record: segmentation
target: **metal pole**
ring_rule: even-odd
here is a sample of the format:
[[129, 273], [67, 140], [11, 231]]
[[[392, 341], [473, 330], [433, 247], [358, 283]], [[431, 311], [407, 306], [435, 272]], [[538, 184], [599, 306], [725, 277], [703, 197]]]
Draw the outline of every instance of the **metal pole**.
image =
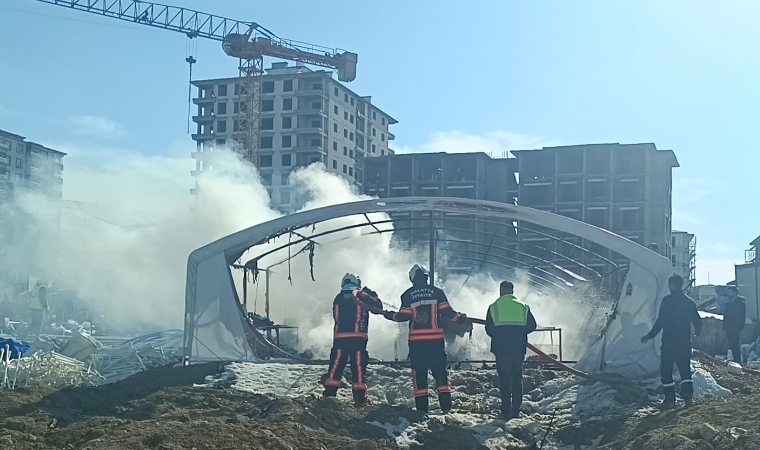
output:
[[247, 307], [247, 295], [248, 287], [247, 268], [244, 267], [243, 270], [244, 270], [243, 291], [243, 305], [246, 312], [247, 313], [248, 312]]
[[431, 210], [429, 213], [429, 270], [430, 274], [429, 279], [430, 285], [434, 285], [435, 280], [434, 276], [435, 272], [436, 248], [436, 240], [434, 224], [433, 219], [433, 213]]
[[754, 268], [755, 282], [754, 280], [755, 288], [755, 293], [756, 315], [756, 320], [760, 323], [760, 299], [758, 293], [759, 293], [758, 288], [758, 266], [760, 263], [756, 255], [754, 262]]
[[270, 273], [269, 269], [265, 269], [265, 311], [266, 317], [269, 321], [270, 317]]

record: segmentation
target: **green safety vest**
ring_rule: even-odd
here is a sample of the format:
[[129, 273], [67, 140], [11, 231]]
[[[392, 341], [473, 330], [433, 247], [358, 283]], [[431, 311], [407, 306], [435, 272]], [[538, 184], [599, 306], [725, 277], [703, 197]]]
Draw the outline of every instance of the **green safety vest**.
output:
[[29, 297], [30, 299], [30, 308], [37, 310], [43, 310], [45, 309], [42, 304], [40, 300], [40, 289], [46, 286], [42, 285], [43, 286], [35, 286], [31, 292]]
[[509, 294], [501, 297], [489, 307], [489, 311], [494, 324], [494, 326], [508, 326], [527, 325], [529, 310], [529, 306], [521, 302], [513, 295]]

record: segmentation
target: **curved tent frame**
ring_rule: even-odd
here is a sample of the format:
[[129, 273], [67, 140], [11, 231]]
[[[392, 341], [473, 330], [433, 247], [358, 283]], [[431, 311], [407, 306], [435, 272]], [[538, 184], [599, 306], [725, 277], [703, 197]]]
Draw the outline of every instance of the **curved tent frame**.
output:
[[187, 361], [211, 358], [238, 360], [255, 360], [251, 346], [246, 340], [247, 318], [238, 298], [230, 268], [247, 250], [297, 229], [338, 218], [376, 213], [420, 212], [465, 214], [484, 219], [509, 220], [528, 223], [573, 235], [600, 245], [630, 260], [630, 267], [612, 318], [602, 337], [579, 362], [583, 369], [591, 372], [608, 370], [628, 376], [645, 375], [657, 370], [658, 365], [654, 342], [646, 346], [639, 344], [635, 347], [627, 333], [623, 333], [618, 314], [622, 313], [628, 326], [632, 324], [639, 328], [651, 326], [657, 311], [658, 301], [665, 292], [667, 278], [673, 271], [668, 259], [634, 242], [603, 229], [566, 217], [535, 209], [496, 202], [455, 198], [413, 198], [376, 199], [329, 206], [297, 213], [266, 222], [224, 237], [192, 252], [188, 260], [186, 287], [184, 354]]

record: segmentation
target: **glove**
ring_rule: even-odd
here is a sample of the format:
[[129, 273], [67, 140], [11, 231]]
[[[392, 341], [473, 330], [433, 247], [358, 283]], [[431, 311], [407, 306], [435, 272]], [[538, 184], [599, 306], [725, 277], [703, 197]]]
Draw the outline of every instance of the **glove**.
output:
[[383, 313], [383, 316], [387, 319], [393, 321], [394, 319], [395, 313], [390, 311], [387, 311]]
[[374, 298], [378, 298], [378, 294], [374, 291], [365, 286], [362, 290], [362, 292], [366, 293], [373, 297]]

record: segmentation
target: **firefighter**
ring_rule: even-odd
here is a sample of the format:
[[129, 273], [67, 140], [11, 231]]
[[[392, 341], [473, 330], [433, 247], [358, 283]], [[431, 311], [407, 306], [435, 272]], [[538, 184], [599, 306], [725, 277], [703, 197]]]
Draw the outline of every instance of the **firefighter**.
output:
[[412, 287], [406, 290], [401, 297], [401, 309], [397, 312], [387, 312], [383, 315], [389, 320], [400, 322], [410, 321], [409, 330], [409, 356], [412, 372], [413, 389], [417, 411], [427, 412], [429, 408], [428, 385], [428, 370], [435, 380], [441, 409], [446, 412], [452, 408], [451, 387], [448, 378], [444, 338], [444, 332], [440, 325], [441, 321], [447, 320], [460, 324], [467, 324], [470, 329], [472, 325], [463, 314], [459, 314], [452, 309], [443, 291], [429, 284], [429, 271], [424, 267], [416, 263], [409, 272], [409, 279], [412, 283]]
[[489, 307], [486, 317], [485, 331], [491, 338], [491, 352], [495, 355], [501, 401], [501, 414], [508, 419], [519, 417], [523, 394], [522, 383], [524, 359], [526, 354], [529, 334], [536, 330], [537, 326], [536, 321], [528, 305], [515, 298], [513, 282], [505, 281], [500, 284], [500, 297]]
[[[335, 397], [340, 386], [343, 372], [346, 365], [349, 360], [351, 365], [353, 399], [357, 406], [366, 403], [367, 386], [365, 376], [368, 357], [367, 349], [369, 313], [354, 296], [354, 291], [362, 289], [360, 279], [356, 274], [346, 273], [342, 279], [340, 293], [335, 297], [332, 310], [334, 321], [334, 338], [327, 377], [324, 382], [324, 397]], [[363, 295], [363, 301], [370, 306], [382, 310], [382, 305], [374, 291], [364, 288], [364, 292], [371, 295]]]
[[675, 406], [675, 384], [673, 380], [673, 364], [677, 366], [681, 380], [680, 385], [681, 395], [687, 406], [691, 406], [693, 394], [693, 386], [690, 363], [691, 355], [691, 340], [692, 332], [691, 327], [693, 323], [696, 337], [701, 334], [702, 324], [694, 301], [682, 292], [683, 278], [678, 275], [672, 275], [668, 280], [670, 294], [665, 296], [662, 300], [657, 318], [650, 332], [641, 338], [642, 344], [652, 339], [662, 330], [660, 371], [664, 394], [664, 407], [671, 408]]
[[741, 332], [745, 326], [746, 318], [746, 301], [744, 297], [738, 295], [738, 290], [735, 285], [727, 287], [728, 300], [724, 313], [723, 328], [725, 331], [734, 362], [741, 364], [742, 362], [740, 339]]

